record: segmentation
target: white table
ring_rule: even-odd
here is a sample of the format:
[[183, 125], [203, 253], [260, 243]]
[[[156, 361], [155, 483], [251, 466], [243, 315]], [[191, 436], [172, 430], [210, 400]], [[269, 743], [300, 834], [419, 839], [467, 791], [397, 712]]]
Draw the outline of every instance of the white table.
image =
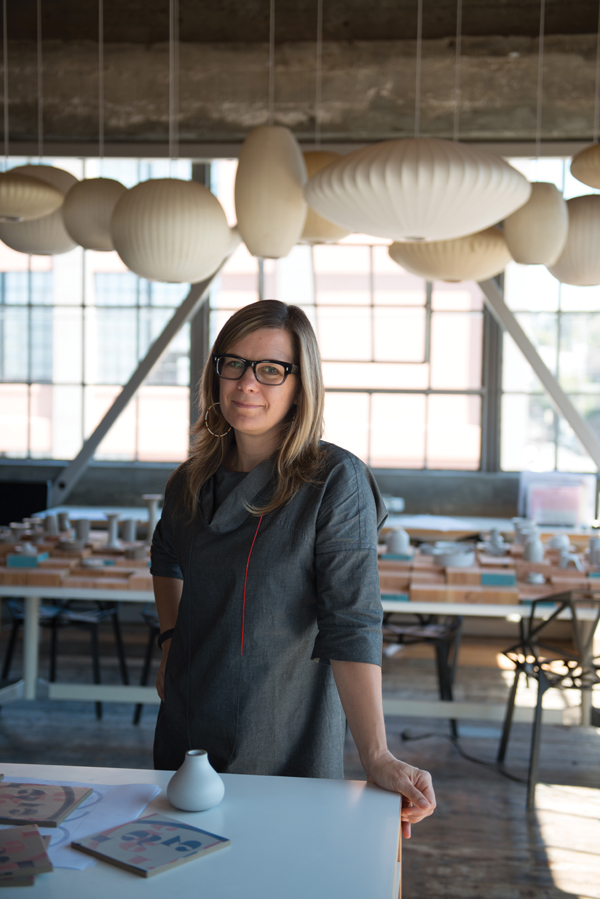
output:
[[[202, 814], [175, 811], [162, 792], [143, 813], [159, 812], [229, 838], [232, 846], [147, 879], [99, 861], [96, 866], [81, 871], [62, 869], [38, 876], [35, 886], [26, 890], [27, 896], [51, 899], [134, 899], [138, 897], [167, 899], [283, 899], [396, 899], [400, 884], [399, 843], [400, 796], [359, 781], [330, 780], [239, 775], [224, 775], [226, 793], [222, 804]], [[6, 778], [35, 777], [38, 781], [57, 780], [110, 784], [153, 783], [165, 788], [172, 773], [146, 770], [20, 765], [1, 765]], [[2, 896], [23, 899], [23, 888], [3, 888]]]
[[[39, 621], [40, 593], [47, 599], [79, 599], [143, 603], [152, 602], [155, 596], [149, 591], [84, 589], [56, 587], [0, 586], [0, 596], [19, 596], [25, 599], [23, 680], [0, 690], [0, 705], [22, 698], [29, 700], [45, 697], [58, 700], [144, 703], [158, 705], [159, 699], [154, 686], [54, 683], [39, 680]], [[384, 698], [384, 713], [390, 715], [471, 719], [493, 721], [503, 721], [505, 705], [483, 702], [446, 702]], [[502, 618], [514, 621], [530, 615], [530, 604], [502, 605], [458, 603], [408, 602], [382, 599], [383, 611], [407, 614], [428, 614]], [[562, 711], [549, 709], [544, 711], [544, 720], [548, 723], [562, 723]], [[533, 709], [515, 708], [515, 721], [533, 721]], [[593, 610], [580, 610], [581, 620], [593, 617]], [[550, 614], [553, 606], [541, 606], [540, 615]], [[592, 711], [588, 707], [583, 719], [588, 720]], [[591, 703], [591, 696], [587, 692], [584, 697]], [[562, 618], [568, 618], [568, 613], [563, 613]]]
[[39, 629], [40, 593], [44, 599], [109, 601], [143, 603], [154, 602], [154, 594], [150, 591], [85, 589], [56, 587], [36, 587], [0, 585], [0, 596], [21, 597], [24, 601], [23, 680], [0, 690], [0, 705], [21, 698], [33, 700], [46, 693], [49, 699], [74, 700], [112, 701], [152, 704], [160, 704], [154, 686], [77, 684], [39, 681]]
[[[506, 708], [505, 704], [486, 702], [461, 701], [445, 702], [438, 700], [431, 701], [383, 698], [384, 713], [388, 715], [449, 718], [458, 719], [462, 718], [503, 722]], [[509, 605], [404, 601], [393, 600], [383, 598], [382, 605], [384, 612], [393, 612], [399, 614], [422, 614], [501, 618], [514, 622], [530, 616], [532, 603], [522, 603]], [[581, 724], [589, 724], [591, 720], [592, 697], [590, 691], [582, 691]], [[535, 709], [516, 707], [512, 720], [532, 723]], [[559, 709], [544, 709], [544, 723], [563, 724], [563, 712]], [[541, 602], [537, 608], [541, 619], [548, 618], [556, 607], [550, 603], [546, 605]], [[581, 621], [593, 621], [595, 616], [594, 609], [579, 609], [578, 616]], [[564, 610], [557, 618], [561, 620], [570, 620], [570, 611]]]

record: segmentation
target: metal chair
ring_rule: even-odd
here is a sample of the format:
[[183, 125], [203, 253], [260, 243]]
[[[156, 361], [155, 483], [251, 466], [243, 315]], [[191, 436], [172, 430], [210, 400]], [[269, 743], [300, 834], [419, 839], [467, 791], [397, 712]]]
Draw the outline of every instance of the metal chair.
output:
[[[461, 639], [463, 618], [459, 616], [445, 616], [440, 619], [437, 615], [419, 614], [415, 616], [418, 620], [418, 624], [395, 624], [390, 619], [398, 617], [398, 612], [384, 613], [383, 628], [383, 639], [385, 643], [408, 645], [419, 643], [425, 643], [433, 646], [436, 654], [439, 696], [442, 701], [453, 701], [452, 687], [454, 682]], [[458, 728], [456, 719], [450, 719], [450, 727], [453, 738], [458, 736]]]
[[[521, 635], [518, 643], [503, 652], [515, 665], [515, 676], [509, 695], [502, 735], [497, 757], [498, 764], [503, 764], [508, 746], [517, 691], [521, 675], [536, 678], [538, 685], [537, 696], [532, 733], [527, 785], [527, 810], [534, 808], [535, 787], [538, 778], [543, 696], [548, 689], [576, 688], [585, 691], [590, 691], [594, 685], [600, 683], [600, 658], [593, 657], [593, 637], [600, 618], [600, 591], [574, 590], [549, 596], [533, 601], [529, 617], [520, 621]], [[573, 651], [568, 651], [547, 641], [546, 633], [550, 624], [568, 612], [571, 621]], [[581, 609], [591, 609], [593, 614], [584, 621], [580, 618]], [[547, 615], [543, 617], [542, 604], [547, 607], [549, 601], [555, 605]]]
[[[98, 635], [98, 628], [100, 624], [110, 621], [112, 625], [122, 683], [129, 684], [128, 674], [118, 617], [118, 604], [114, 602], [67, 600], [58, 600], [48, 604], [43, 604], [40, 610], [40, 626], [50, 628], [49, 682], [54, 682], [56, 678], [58, 650], [58, 634], [60, 629], [66, 627], [75, 627], [87, 629], [90, 635], [93, 677], [95, 684], [100, 684], [101, 680]], [[9, 599], [7, 604], [12, 618], [12, 628], [5, 655], [2, 672], [2, 680], [8, 680], [19, 629], [24, 622], [24, 609], [22, 599]], [[95, 702], [96, 719], [102, 719], [102, 702]]]
[[[154, 603], [149, 603], [143, 607], [141, 614], [149, 629], [149, 636], [140, 683], [141, 686], [147, 686], [151, 666], [153, 651], [156, 644], [156, 639], [160, 633], [160, 629], [158, 617]], [[143, 707], [142, 703], [136, 704], [133, 720], [133, 724], [138, 725], [141, 718]]]

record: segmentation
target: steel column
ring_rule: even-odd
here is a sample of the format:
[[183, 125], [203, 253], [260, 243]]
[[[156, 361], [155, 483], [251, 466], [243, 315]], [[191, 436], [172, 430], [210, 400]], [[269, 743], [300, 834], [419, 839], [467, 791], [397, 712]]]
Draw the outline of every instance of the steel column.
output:
[[192, 285], [188, 294], [152, 345], [123, 389], [89, 438], [84, 443], [79, 453], [61, 472], [54, 483], [52, 491], [52, 505], [58, 505], [63, 503], [83, 473], [100, 443], [132, 398], [170, 343], [186, 322], [195, 315], [202, 304], [207, 301], [210, 285], [229, 257], [227, 256], [215, 273], [203, 281]]

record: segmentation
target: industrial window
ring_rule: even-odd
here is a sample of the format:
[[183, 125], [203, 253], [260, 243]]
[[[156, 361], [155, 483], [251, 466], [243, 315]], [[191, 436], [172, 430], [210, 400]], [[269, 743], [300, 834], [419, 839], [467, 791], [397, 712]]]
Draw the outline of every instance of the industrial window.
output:
[[[94, 429], [186, 293], [190, 285], [149, 283], [128, 271], [115, 253], [85, 252], [79, 248], [56, 257], [35, 257], [17, 253], [0, 243], [0, 455], [15, 457], [71, 459]], [[189, 418], [189, 326], [177, 336], [97, 450], [96, 458], [129, 461], [178, 461], [187, 457]], [[168, 161], [105, 160], [100, 174], [117, 178], [129, 187], [141, 180], [169, 175], [185, 178], [191, 177], [191, 163], [183, 160], [170, 169]], [[47, 159], [43, 162], [69, 170], [79, 178], [100, 175], [97, 160]], [[27, 160], [10, 159], [9, 168]]]

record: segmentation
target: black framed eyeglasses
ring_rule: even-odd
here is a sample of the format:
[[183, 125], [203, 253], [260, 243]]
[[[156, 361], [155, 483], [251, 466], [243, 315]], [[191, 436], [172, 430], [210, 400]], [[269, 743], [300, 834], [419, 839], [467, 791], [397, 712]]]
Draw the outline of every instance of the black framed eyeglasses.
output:
[[230, 380], [240, 380], [250, 366], [253, 370], [254, 376], [259, 383], [270, 386], [278, 386], [283, 384], [289, 374], [295, 374], [299, 372], [299, 366], [294, 364], [275, 360], [262, 360], [256, 361], [248, 360], [238, 356], [229, 354], [213, 354], [212, 359], [216, 373], [219, 377]]

